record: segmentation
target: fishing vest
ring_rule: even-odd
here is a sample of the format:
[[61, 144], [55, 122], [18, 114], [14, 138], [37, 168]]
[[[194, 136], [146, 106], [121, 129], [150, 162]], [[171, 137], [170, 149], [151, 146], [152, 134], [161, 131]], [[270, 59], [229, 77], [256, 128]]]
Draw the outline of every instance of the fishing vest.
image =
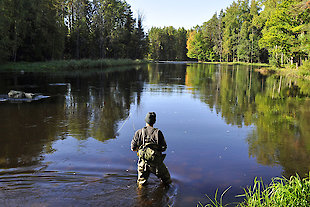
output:
[[[138, 152], [140, 160], [141, 159], [142, 159], [148, 163], [152, 164], [156, 164], [161, 162], [163, 161], [163, 157], [162, 153], [158, 150], [158, 129], [156, 129], [151, 133], [153, 134], [148, 134], [147, 130], [146, 128], [142, 128], [142, 144], [139, 148]], [[151, 140], [151, 136], [155, 136], [157, 143], [153, 143], [147, 142]]]

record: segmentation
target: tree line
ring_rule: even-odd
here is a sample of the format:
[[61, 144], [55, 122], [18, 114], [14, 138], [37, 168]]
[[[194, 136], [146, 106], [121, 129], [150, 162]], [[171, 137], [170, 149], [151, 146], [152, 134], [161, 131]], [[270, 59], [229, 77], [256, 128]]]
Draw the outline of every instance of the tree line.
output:
[[142, 25], [142, 18], [140, 14], [136, 20], [133, 16], [130, 5], [124, 1], [120, 0], [13, 0], [0, 0], [0, 61], [41, 61], [58, 59], [107, 58], [121, 58], [142, 59], [147, 52], [148, 41]]
[[310, 52], [310, 0], [250, 0], [239, 0], [232, 3], [226, 10], [214, 15], [211, 19], [200, 26], [197, 26], [189, 31], [187, 43], [188, 57], [196, 59], [200, 61], [225, 61], [230, 62], [235, 61], [239, 61], [252, 63], [257, 62], [269, 62], [278, 66], [289, 63], [298, 65], [302, 64], [304, 60], [309, 60]]
[[231, 62], [239, 61], [251, 63], [259, 62], [270, 63], [280, 66], [288, 63], [302, 65], [305, 60], [309, 60], [310, 52], [310, 0], [237, 0], [218, 14], [214, 14], [210, 20], [189, 30], [182, 28], [166, 27], [162, 28], [154, 27], [149, 30], [147, 35], [144, 30], [142, 16], [134, 17], [129, 4], [122, 0], [0, 0], [0, 61], [40, 61], [60, 59], [78, 59], [89, 58], [93, 59], [106, 58], [119, 58], [142, 59], [146, 57], [156, 60], [187, 60]]
[[148, 58], [158, 60], [176, 60], [174, 61], [186, 60], [188, 59], [187, 54], [186, 41], [187, 43], [187, 30], [181, 28], [177, 29], [171, 26], [169, 27], [165, 27], [161, 28], [157, 27], [153, 27], [149, 30], [148, 34], [149, 44], [149, 49]]

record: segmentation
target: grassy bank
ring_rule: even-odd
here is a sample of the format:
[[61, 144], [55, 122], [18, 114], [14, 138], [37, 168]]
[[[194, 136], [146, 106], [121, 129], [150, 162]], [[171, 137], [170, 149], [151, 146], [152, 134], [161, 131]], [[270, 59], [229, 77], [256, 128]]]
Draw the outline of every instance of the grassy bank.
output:
[[124, 66], [135, 65], [146, 63], [148, 62], [144, 60], [119, 59], [100, 59], [96, 60], [86, 59], [82, 59], [80, 60], [62, 60], [42, 62], [23, 62], [9, 63], [0, 65], [0, 70], [11, 71], [51, 71], [72, 70], [91, 69], [96, 68], [104, 68]]
[[218, 64], [233, 65], [243, 65], [252, 66], [250, 65], [254, 66], [269, 67], [270, 67], [270, 65], [265, 63], [255, 63], [239, 62], [203, 62], [201, 63], [214, 64]]
[[277, 71], [277, 74], [284, 75], [290, 77], [301, 79], [310, 80], [310, 61], [305, 61], [304, 64], [297, 69], [296, 66], [293, 66], [289, 65], [284, 68]]
[[[211, 203], [204, 206], [207, 207], [213, 207], [232, 206], [232, 205], [240, 207], [284, 207], [291, 206], [306, 207], [310, 206], [310, 172], [309, 176], [303, 179], [301, 179], [298, 175], [290, 177], [290, 179], [282, 178], [274, 178], [269, 185], [265, 185], [262, 180], [255, 179], [253, 186], [247, 187], [244, 191], [245, 193], [236, 197], [244, 197], [244, 201], [242, 203], [234, 204], [230, 204], [224, 205], [222, 202], [223, 193], [219, 200], [217, 200], [217, 194], [213, 200], [208, 197]], [[201, 203], [198, 206], [204, 207]]]
[[257, 71], [262, 73], [263, 74], [274, 74], [289, 77], [297, 79], [308, 80], [310, 80], [310, 61], [306, 61], [303, 65], [298, 67], [297, 69], [295, 65], [285, 65], [285, 66], [280, 68], [278, 67], [273, 66], [269, 67], [263, 67], [259, 69], [257, 69]]
[[212, 64], [217, 64], [234, 65], [238, 65], [257, 66], [262, 68], [256, 70], [260, 72], [265, 75], [270, 74], [274, 74], [295, 78], [297, 79], [310, 80], [310, 61], [305, 61], [302, 66], [300, 66], [297, 70], [295, 65], [286, 65], [282, 68], [273, 66], [269, 64], [263, 63], [256, 63], [236, 62], [203, 62], [201, 63]]

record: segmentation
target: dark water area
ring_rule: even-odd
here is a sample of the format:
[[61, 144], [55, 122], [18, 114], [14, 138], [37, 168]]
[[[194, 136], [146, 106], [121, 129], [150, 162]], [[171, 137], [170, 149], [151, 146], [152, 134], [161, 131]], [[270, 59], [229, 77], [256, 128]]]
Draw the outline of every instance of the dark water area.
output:
[[[302, 177], [310, 171], [310, 114], [309, 83], [276, 76], [263, 76], [248, 66], [185, 64], [152, 64], [135, 68], [123, 68], [116, 71], [99, 71], [68, 73], [26, 73], [0, 72], [0, 95], [5, 96], [11, 89], [40, 94], [45, 97], [31, 102], [0, 99], [0, 200], [1, 206], [194, 206], [200, 202], [207, 205], [206, 194], [213, 198], [217, 188], [220, 194], [226, 189], [232, 186], [224, 196], [224, 204], [243, 200], [234, 196], [243, 193], [243, 188], [252, 184], [255, 177], [261, 177], [268, 184], [272, 177], [290, 176], [299, 173]], [[168, 145], [165, 162], [172, 176], [173, 184], [169, 189], [163, 188], [155, 176], [151, 176], [148, 186], [141, 190], [137, 189], [136, 182], [137, 174], [136, 170], [137, 156], [130, 149], [130, 143], [135, 131], [145, 125], [144, 120], [145, 114], [150, 111], [157, 112], [157, 126], [163, 133]]]

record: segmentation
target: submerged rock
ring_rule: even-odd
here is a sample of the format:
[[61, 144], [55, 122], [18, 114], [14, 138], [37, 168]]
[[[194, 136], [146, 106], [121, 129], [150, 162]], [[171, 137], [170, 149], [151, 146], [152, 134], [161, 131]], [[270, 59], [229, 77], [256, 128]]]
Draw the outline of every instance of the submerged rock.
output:
[[32, 93], [27, 93], [20, 91], [11, 90], [8, 94], [9, 99], [10, 98], [19, 99], [25, 98], [30, 99], [32, 99], [36, 97], [36, 95]]
[[7, 94], [0, 94], [0, 103], [3, 102], [17, 103], [28, 102], [37, 101], [43, 99], [49, 98], [51, 96], [46, 96], [39, 94], [30, 93], [26, 93], [21, 91], [16, 91], [12, 90]]

